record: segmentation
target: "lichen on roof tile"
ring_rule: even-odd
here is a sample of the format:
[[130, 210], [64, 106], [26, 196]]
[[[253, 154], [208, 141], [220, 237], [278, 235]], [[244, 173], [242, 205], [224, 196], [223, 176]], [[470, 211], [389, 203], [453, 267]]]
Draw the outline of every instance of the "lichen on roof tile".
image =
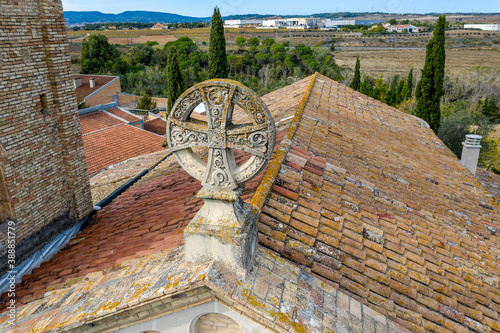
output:
[[320, 75], [315, 83], [290, 149], [279, 172], [260, 219], [260, 242], [284, 257], [301, 264], [366, 305], [413, 331], [441, 329], [464, 331], [473, 326], [469, 316], [477, 313], [475, 326], [484, 331], [499, 330], [500, 292], [498, 281], [500, 277], [500, 217], [499, 206], [487, 191], [429, 129], [413, 117], [365, 96]]

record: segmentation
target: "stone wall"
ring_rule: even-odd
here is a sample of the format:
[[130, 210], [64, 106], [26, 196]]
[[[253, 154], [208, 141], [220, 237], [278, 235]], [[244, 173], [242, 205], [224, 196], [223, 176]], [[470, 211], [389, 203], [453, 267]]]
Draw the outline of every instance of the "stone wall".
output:
[[121, 92], [121, 84], [119, 78], [104, 86], [93, 95], [89, 97], [85, 100], [88, 106], [93, 106], [102, 105], [114, 102], [112, 96], [117, 94], [117, 92]]
[[[60, 0], [19, 1], [0, 0], [0, 147], [3, 152], [0, 157], [0, 186], [2, 207], [0, 214], [0, 255], [5, 255], [6, 227], [4, 221], [8, 217], [17, 220], [17, 264], [25, 259], [62, 231], [70, 227], [89, 213], [92, 208], [89, 183], [73, 84], [70, 74], [70, 60], [62, 7]], [[0, 273], [4, 271], [7, 261], [0, 257]]]

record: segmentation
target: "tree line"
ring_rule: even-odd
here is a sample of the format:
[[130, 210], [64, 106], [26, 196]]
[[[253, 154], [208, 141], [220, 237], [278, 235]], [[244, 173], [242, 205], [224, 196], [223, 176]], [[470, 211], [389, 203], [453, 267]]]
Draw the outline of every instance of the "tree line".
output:
[[[121, 76], [122, 91], [138, 95], [151, 96], [168, 96], [170, 110], [178, 96], [193, 84], [212, 78], [230, 78], [241, 82], [261, 95], [285, 86], [316, 72], [338, 81], [343, 80], [342, 69], [336, 65], [331, 51], [321, 47], [310, 47], [300, 44], [291, 49], [287, 43], [277, 43], [271, 38], [261, 41], [256, 37], [248, 39], [241, 37], [236, 39], [236, 50], [226, 51], [223, 23], [217, 7], [212, 19], [209, 48], [208, 52], [203, 51], [189, 38], [183, 37], [162, 47], [156, 42], [135, 45], [125, 53], [121, 53], [100, 34], [92, 35], [82, 43], [81, 70], [82, 74], [112, 74]], [[456, 82], [444, 77], [445, 49], [444, 44], [445, 17], [441, 16], [437, 21], [432, 38], [427, 45], [425, 63], [416, 86], [412, 68], [405, 76], [396, 75], [385, 79], [381, 76], [374, 78], [366, 75], [363, 80], [360, 71], [360, 58], [357, 59], [350, 87], [362, 93], [423, 119], [445, 144], [459, 157], [461, 152], [461, 143], [467, 133], [481, 134], [485, 139], [493, 125], [500, 123], [500, 117], [495, 80], [491, 81], [490, 95], [478, 90], [468, 95], [464, 93], [463, 82]], [[500, 164], [494, 141], [484, 139], [481, 161], [482, 166], [500, 172]], [[484, 81], [477, 79], [477, 87], [484, 87]]]

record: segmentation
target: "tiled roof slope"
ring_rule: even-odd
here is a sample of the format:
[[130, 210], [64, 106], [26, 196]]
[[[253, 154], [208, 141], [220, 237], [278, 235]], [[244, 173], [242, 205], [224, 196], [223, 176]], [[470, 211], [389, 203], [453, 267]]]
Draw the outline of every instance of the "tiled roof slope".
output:
[[166, 121], [162, 118], [154, 118], [156, 119], [149, 120], [145, 122], [144, 123], [144, 130], [155, 133], [159, 135], [165, 136], [166, 134]]
[[82, 134], [86, 134], [100, 130], [110, 127], [125, 123], [124, 121], [116, 118], [105, 113], [106, 112], [98, 111], [97, 112], [93, 112], [79, 117], [81, 126]]
[[90, 176], [111, 165], [121, 162], [130, 158], [155, 152], [164, 149], [162, 145], [165, 139], [157, 135], [129, 125], [124, 124], [83, 135], [83, 140], [88, 170]]
[[170, 153], [168, 150], [162, 150], [160, 151], [132, 158], [114, 165], [98, 173], [93, 177], [90, 178], [90, 184], [93, 204], [95, 205], [105, 198], [121, 186], [145, 170], [152, 167], [163, 158]]
[[111, 109], [106, 109], [106, 111], [131, 123], [133, 123], [141, 120], [143, 118], [126, 112], [117, 108], [109, 108]]
[[[76, 236], [66, 248], [24, 278], [22, 283], [16, 286], [17, 306], [28, 303], [35, 304], [35, 308], [42, 305], [41, 299], [50, 286], [84, 276], [110, 272], [121, 263], [129, 259], [143, 257], [156, 252], [183, 244], [183, 236], [182, 231], [199, 209], [201, 201], [194, 196], [201, 187], [200, 183], [183, 171], [173, 156], [170, 156], [136, 185], [122, 194], [111, 204], [97, 214], [89, 227]], [[268, 105], [278, 126], [277, 146], [285, 132], [287, 119], [294, 114], [311, 80], [309, 77], [285, 88], [267, 95], [263, 99]], [[266, 167], [259, 175], [247, 183], [242, 195], [243, 199], [249, 202], [267, 169]], [[84, 145], [87, 137], [121, 127], [137, 131], [141, 130], [128, 125], [122, 125], [84, 136]], [[4, 293], [1, 308], [5, 308], [8, 299]], [[235, 153], [238, 160], [246, 158], [246, 154], [239, 154], [237, 150]], [[279, 98], [280, 91], [287, 95], [286, 99]], [[100, 137], [95, 137], [91, 141], [102, 141]], [[149, 133], [151, 135], [164, 140], [159, 136]], [[91, 163], [87, 156], [87, 164]]]
[[476, 177], [479, 181], [492, 195], [500, 204], [500, 175], [491, 172], [481, 168], [476, 169]]
[[414, 118], [354, 91], [320, 75], [315, 83], [287, 155], [261, 214], [259, 241], [283, 256], [303, 265], [310, 271], [348, 292], [363, 303], [415, 332], [433, 331], [446, 332], [491, 332], [500, 330], [500, 248], [499, 205], [431, 131]]
[[[215, 262], [193, 268], [185, 267], [183, 247], [176, 247], [145, 255], [140, 258], [126, 260], [112, 269], [97, 273], [90, 273], [83, 277], [72, 279], [51, 286], [44, 297], [19, 309], [16, 325], [7, 329], [12, 333], [67, 331], [72, 332], [116, 332], [121, 328], [167, 314], [214, 301], [253, 320], [272, 332], [365, 332], [406, 333], [405, 329], [348, 296], [325, 284], [293, 263], [278, 257], [270, 251], [259, 248], [252, 270], [244, 277]], [[6, 329], [8, 316], [4, 313], [0, 318], [0, 330]]]

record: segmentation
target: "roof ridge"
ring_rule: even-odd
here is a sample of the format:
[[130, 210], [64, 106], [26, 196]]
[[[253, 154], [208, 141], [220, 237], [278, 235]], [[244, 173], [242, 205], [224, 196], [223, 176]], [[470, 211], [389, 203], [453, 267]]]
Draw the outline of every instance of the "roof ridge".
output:
[[305, 107], [308, 101], [317, 78], [319, 74], [315, 72], [311, 79], [307, 88], [301, 100], [298, 105], [293, 119], [283, 139], [280, 144], [272, 161], [270, 161], [268, 169], [254, 195], [251, 201], [252, 206], [260, 212], [278, 175], [279, 171], [284, 160], [290, 149], [291, 141], [297, 131], [298, 125], [303, 115]]

